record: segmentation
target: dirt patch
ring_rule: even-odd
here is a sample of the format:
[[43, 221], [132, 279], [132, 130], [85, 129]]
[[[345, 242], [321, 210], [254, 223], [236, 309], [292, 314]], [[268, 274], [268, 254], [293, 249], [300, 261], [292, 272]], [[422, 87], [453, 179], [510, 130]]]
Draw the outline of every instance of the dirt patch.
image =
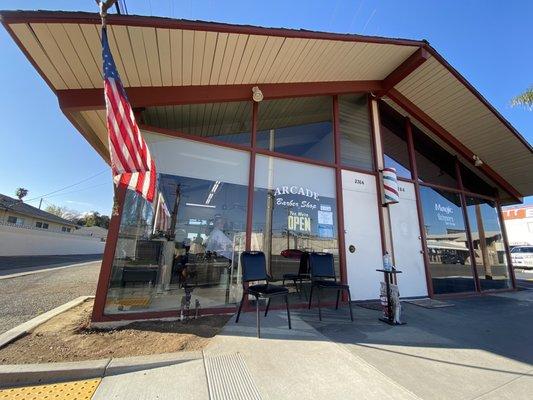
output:
[[221, 329], [229, 319], [229, 315], [206, 316], [184, 322], [176, 321], [151, 321], [135, 322], [123, 327], [111, 330], [89, 329], [89, 323], [93, 304], [93, 300], [89, 300], [53, 318], [27, 335], [4, 348], [0, 349], [0, 364], [9, 364], [39, 363], [77, 361], [115, 357], [121, 357], [157, 354], [182, 351], [191, 351], [203, 349], [209, 342], [212, 337], [219, 333]]

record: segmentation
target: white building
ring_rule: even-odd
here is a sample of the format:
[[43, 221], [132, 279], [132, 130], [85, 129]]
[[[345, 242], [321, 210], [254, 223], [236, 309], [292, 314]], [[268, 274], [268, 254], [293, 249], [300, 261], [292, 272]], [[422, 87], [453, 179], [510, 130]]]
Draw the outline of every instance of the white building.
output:
[[533, 205], [521, 206], [504, 208], [502, 211], [510, 246], [525, 245], [533, 245]]

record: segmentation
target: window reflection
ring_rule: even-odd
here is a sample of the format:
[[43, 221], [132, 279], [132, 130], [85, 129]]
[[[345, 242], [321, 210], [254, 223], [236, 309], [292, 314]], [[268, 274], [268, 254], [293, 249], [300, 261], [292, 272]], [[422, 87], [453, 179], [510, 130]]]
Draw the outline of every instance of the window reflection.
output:
[[259, 106], [258, 119], [257, 146], [269, 150], [291, 155], [298, 156], [320, 161], [333, 162], [334, 158], [333, 145], [332, 99], [329, 95], [319, 97], [305, 97], [262, 101]]
[[[245, 248], [247, 202], [247, 153], [184, 140], [145, 134], [151, 150], [159, 164], [157, 195], [153, 203], [149, 203], [136, 193], [128, 189], [126, 196], [112, 270], [112, 275], [105, 309], [106, 313], [171, 310], [222, 307], [240, 300], [242, 287], [239, 255]], [[177, 157], [181, 151], [186, 151], [189, 156], [196, 157], [193, 165], [184, 157]], [[160, 157], [166, 150], [175, 155], [174, 159]]]
[[370, 122], [368, 110], [367, 95], [363, 94], [355, 95], [343, 95], [338, 97], [339, 117], [341, 145], [341, 163], [344, 165], [369, 170], [373, 170], [373, 158], [372, 151]]
[[505, 255], [505, 249], [496, 206], [493, 201], [472, 197], [467, 197], [467, 211], [475, 256], [476, 266], [482, 290], [486, 290], [507, 288], [511, 287], [509, 272]]
[[435, 294], [472, 291], [475, 289], [468, 242], [467, 238], [460, 197], [457, 193], [421, 186], [420, 190], [424, 219], [431, 277]]
[[385, 103], [380, 103], [381, 130], [385, 167], [390, 167], [395, 168], [398, 176], [411, 180], [410, 162], [406, 135], [405, 130], [405, 119]]
[[445, 186], [452, 188], [457, 188], [456, 170], [455, 163], [455, 158], [423, 132], [413, 125], [413, 137], [417, 169], [420, 181]]
[[209, 138], [221, 142], [244, 145], [250, 145], [251, 134], [252, 107], [251, 102], [230, 102], [166, 106], [148, 107], [141, 113], [145, 123], [151, 126], [174, 130], [192, 135]]
[[[337, 216], [334, 174], [332, 169], [303, 164], [271, 157], [257, 156], [255, 178], [253, 220], [252, 249], [265, 252], [268, 269], [274, 280], [282, 281], [285, 274], [298, 274], [301, 260], [304, 252], [321, 251], [334, 254], [337, 275], [339, 266], [337, 232]], [[298, 292], [298, 297], [304, 300]]]

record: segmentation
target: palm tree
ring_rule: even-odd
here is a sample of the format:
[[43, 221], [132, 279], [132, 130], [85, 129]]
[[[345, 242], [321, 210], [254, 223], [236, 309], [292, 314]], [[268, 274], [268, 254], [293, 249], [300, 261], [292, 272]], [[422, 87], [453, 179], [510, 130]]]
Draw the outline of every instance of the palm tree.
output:
[[523, 93], [515, 97], [511, 100], [511, 106], [515, 107], [516, 106], [523, 106], [529, 109], [530, 111], [533, 110], [533, 86], [532, 86]]
[[20, 187], [16, 190], [15, 194], [17, 198], [21, 201], [28, 193], [28, 189]]

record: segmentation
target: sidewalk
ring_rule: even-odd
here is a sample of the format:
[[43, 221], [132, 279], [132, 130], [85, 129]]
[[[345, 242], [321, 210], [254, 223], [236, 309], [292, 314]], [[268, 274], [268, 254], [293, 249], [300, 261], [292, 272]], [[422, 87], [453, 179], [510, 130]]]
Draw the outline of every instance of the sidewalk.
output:
[[255, 312], [242, 314], [239, 325], [232, 319], [199, 356], [178, 364], [139, 371], [114, 374], [112, 370], [102, 378], [92, 398], [100, 400], [117, 399], [170, 399], [205, 400], [232, 399], [274, 400], [283, 399], [429, 399], [478, 399], [489, 400], [504, 399], [523, 400], [530, 399], [533, 388], [533, 350], [531, 334], [533, 330], [533, 291], [519, 291], [458, 300], [447, 300], [453, 307], [430, 309], [404, 303], [406, 325], [393, 327], [378, 321], [379, 312], [354, 306], [355, 322], [350, 321], [347, 309], [324, 311], [323, 322], [318, 321], [317, 310], [296, 310], [291, 313], [293, 329], [288, 331], [285, 311], [271, 312], [266, 318], [262, 317], [262, 339], [256, 339]]

